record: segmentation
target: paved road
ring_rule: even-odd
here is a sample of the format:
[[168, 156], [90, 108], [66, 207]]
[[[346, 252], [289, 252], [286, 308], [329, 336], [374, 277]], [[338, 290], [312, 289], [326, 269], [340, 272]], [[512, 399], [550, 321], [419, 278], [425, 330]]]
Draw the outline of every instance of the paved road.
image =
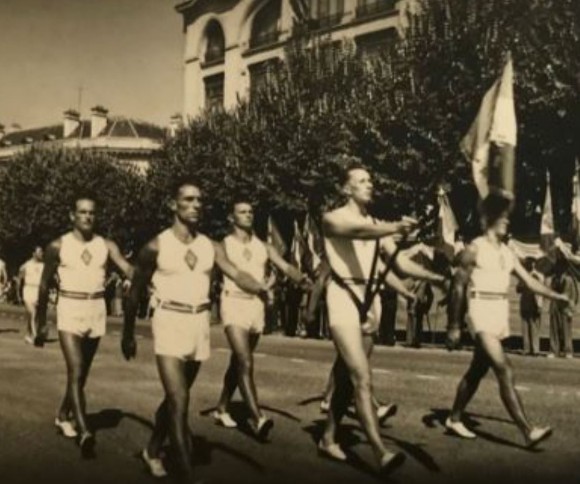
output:
[[[554, 437], [534, 453], [521, 448], [522, 439], [501, 406], [494, 379], [488, 376], [471, 407], [471, 418], [480, 438], [468, 442], [446, 435], [441, 423], [451, 402], [457, 382], [469, 361], [469, 352], [448, 353], [432, 349], [378, 348], [373, 358], [376, 391], [382, 399], [399, 402], [400, 412], [381, 433], [391, 446], [405, 451], [409, 458], [405, 466], [390, 480], [395, 483], [536, 482], [580, 483], [580, 360], [555, 360], [512, 357], [529, 414], [537, 421], [550, 423], [556, 430]], [[97, 459], [82, 461], [74, 444], [55, 434], [52, 422], [64, 384], [64, 365], [56, 342], [40, 350], [23, 344], [23, 320], [15, 313], [0, 317], [0, 482], [4, 484], [42, 482], [77, 483], [152, 483], [136, 456], [149, 436], [152, 415], [162, 395], [154, 364], [149, 329], [145, 324], [139, 327], [139, 359], [125, 363], [119, 353], [119, 326], [112, 323], [97, 356], [88, 387], [89, 410], [98, 432]], [[257, 354], [257, 379], [262, 403], [276, 422], [271, 444], [256, 443], [242, 430], [228, 430], [215, 426], [206, 412], [216, 401], [229, 354], [221, 330], [216, 327], [212, 330], [213, 355], [201, 372], [193, 394], [191, 420], [196, 439], [199, 475], [208, 483], [237, 482], [266, 483], [375, 483], [372, 455], [356, 420], [348, 418], [341, 438], [351, 457], [346, 465], [318, 458], [314, 444], [322, 422], [317, 405], [335, 352], [329, 342], [300, 340], [268, 335], [262, 341]], [[235, 404], [233, 416], [243, 422], [246, 416], [243, 404]]]

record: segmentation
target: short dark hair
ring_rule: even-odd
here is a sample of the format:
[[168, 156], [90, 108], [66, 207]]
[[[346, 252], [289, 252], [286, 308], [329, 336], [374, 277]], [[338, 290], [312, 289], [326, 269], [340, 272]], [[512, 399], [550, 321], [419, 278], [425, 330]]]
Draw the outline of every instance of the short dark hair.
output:
[[96, 205], [97, 205], [97, 200], [95, 195], [91, 192], [78, 192], [72, 199], [72, 203], [70, 204], [70, 208], [72, 212], [76, 211], [77, 207], [77, 203], [82, 200], [86, 200], [94, 202], [92, 203]]
[[179, 195], [181, 189], [186, 186], [192, 186], [197, 188], [201, 191], [202, 189], [200, 183], [195, 178], [191, 177], [184, 177], [177, 179], [173, 185], [171, 195], [173, 199], [177, 199]]
[[510, 211], [512, 204], [511, 200], [495, 193], [490, 193], [487, 197], [479, 202], [479, 211], [485, 226], [489, 227], [495, 224], [502, 216]]
[[363, 164], [361, 159], [355, 156], [349, 155], [340, 155], [336, 157], [337, 164], [338, 162], [341, 166], [341, 170], [339, 176], [339, 182], [341, 186], [345, 185], [348, 182], [351, 172], [355, 170], [363, 170], [368, 171], [368, 168]]
[[236, 206], [240, 204], [247, 204], [253, 207], [254, 205], [253, 201], [249, 198], [250, 197], [240, 195], [232, 199], [229, 205], [229, 213], [233, 213]]

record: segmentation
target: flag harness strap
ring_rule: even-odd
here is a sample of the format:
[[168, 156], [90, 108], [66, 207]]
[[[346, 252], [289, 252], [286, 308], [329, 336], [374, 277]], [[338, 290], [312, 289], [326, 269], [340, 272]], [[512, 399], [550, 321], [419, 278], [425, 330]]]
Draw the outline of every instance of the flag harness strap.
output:
[[378, 263], [380, 252], [380, 245], [379, 240], [375, 240], [375, 248], [368, 281], [366, 282], [364, 298], [362, 301], [349, 284], [331, 268], [331, 278], [336, 284], [347, 292], [358, 311], [359, 317], [359, 321], [361, 325], [367, 322], [368, 316], [368, 312], [372, 305], [373, 301], [381, 289], [384, 280], [389, 270], [389, 265], [376, 276], [376, 284], [373, 288], [373, 284], [375, 280], [374, 276]]

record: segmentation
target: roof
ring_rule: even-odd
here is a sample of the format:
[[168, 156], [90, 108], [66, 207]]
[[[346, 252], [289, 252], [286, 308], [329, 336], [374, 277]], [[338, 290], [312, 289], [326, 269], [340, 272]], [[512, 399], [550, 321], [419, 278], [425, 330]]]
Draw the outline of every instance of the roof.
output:
[[[147, 138], [160, 141], [166, 137], [166, 132], [165, 128], [146, 122], [131, 119], [123, 117], [114, 117], [108, 119], [105, 128], [97, 137], [126, 138]], [[0, 145], [10, 146], [26, 144], [32, 142], [38, 142], [64, 139], [64, 135], [63, 124], [16, 131], [5, 135], [0, 141]], [[81, 120], [79, 125], [66, 139], [86, 139], [91, 138], [91, 124], [90, 120]]]

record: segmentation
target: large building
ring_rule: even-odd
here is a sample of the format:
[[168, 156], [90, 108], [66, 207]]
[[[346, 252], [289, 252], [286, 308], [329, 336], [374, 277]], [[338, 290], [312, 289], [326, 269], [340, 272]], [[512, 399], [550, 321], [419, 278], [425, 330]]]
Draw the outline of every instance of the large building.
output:
[[206, 109], [218, 106], [229, 108], [235, 106], [239, 98], [245, 98], [264, 81], [268, 66], [284, 58], [284, 46], [293, 34], [297, 10], [302, 9], [310, 19], [308, 23], [315, 34], [332, 43], [348, 39], [353, 40], [356, 47], [364, 52], [371, 52], [393, 42], [404, 32], [406, 13], [418, 0], [203, 0], [189, 0], [177, 5], [176, 10], [182, 15], [185, 37], [184, 70], [184, 115], [197, 116]]
[[[136, 166], [141, 170], [145, 170], [156, 152], [160, 150], [167, 135], [165, 129], [149, 123], [138, 121], [123, 117], [112, 117], [108, 115], [108, 110], [100, 106], [96, 106], [91, 111], [90, 119], [81, 119], [80, 114], [73, 110], [64, 111], [61, 123], [29, 129], [23, 129], [18, 126], [11, 126], [9, 130], [0, 124], [0, 163], [10, 161], [18, 154], [28, 149], [32, 146], [61, 147], [95, 151], [108, 154], [123, 162]], [[172, 124], [179, 120], [172, 118]]]

